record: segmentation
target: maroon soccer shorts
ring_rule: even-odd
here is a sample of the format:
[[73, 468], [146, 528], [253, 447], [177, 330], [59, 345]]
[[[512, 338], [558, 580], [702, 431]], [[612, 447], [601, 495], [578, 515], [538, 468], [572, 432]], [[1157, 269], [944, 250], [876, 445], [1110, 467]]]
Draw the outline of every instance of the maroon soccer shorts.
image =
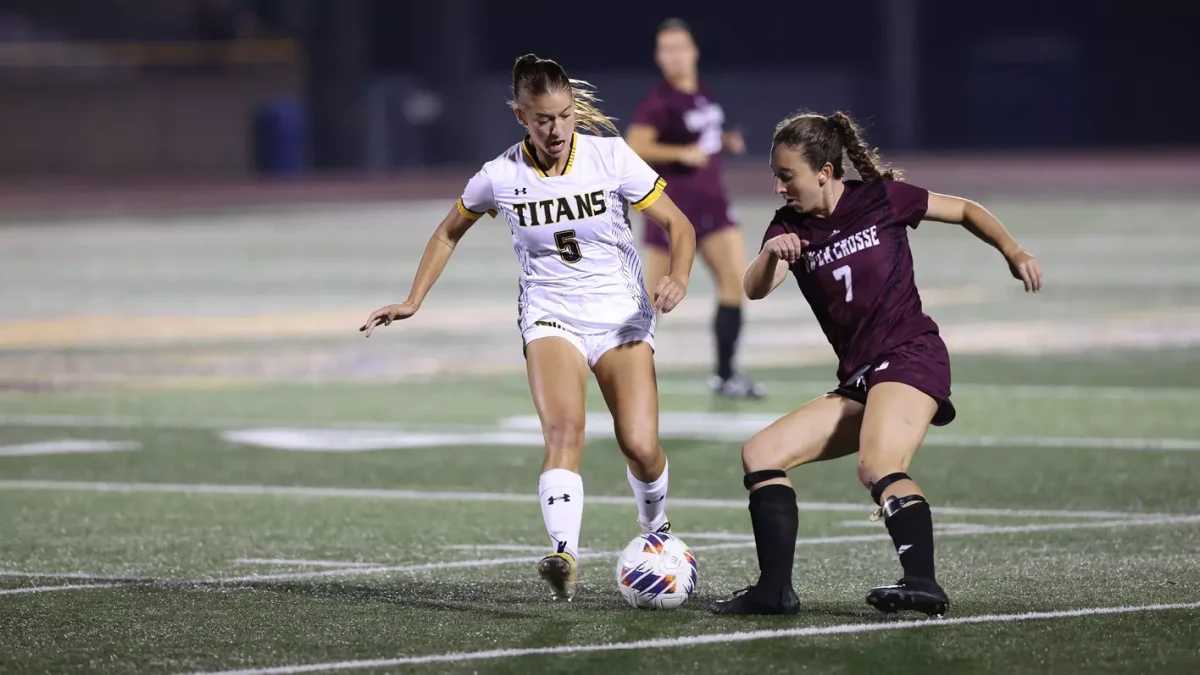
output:
[[925, 333], [888, 350], [871, 361], [856, 368], [832, 393], [866, 404], [869, 388], [884, 382], [897, 382], [909, 385], [928, 395], [937, 402], [938, 408], [932, 421], [933, 426], [945, 426], [954, 420], [957, 412], [950, 400], [951, 375], [948, 351], [942, 338], [937, 333]]

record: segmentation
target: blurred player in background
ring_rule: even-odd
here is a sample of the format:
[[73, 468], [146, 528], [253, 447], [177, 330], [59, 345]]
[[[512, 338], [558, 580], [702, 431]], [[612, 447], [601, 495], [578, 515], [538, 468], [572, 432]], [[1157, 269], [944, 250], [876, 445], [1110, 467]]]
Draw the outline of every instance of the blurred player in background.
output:
[[[669, 466], [658, 437], [658, 399], [653, 347], [657, 311], [670, 312], [684, 297], [695, 252], [695, 232], [686, 217], [664, 193], [664, 180], [624, 142], [610, 119], [597, 109], [586, 82], [570, 80], [558, 63], [529, 54], [514, 63], [511, 107], [528, 135], [478, 171], [427, 244], [407, 301], [374, 311], [361, 329], [369, 335], [374, 327], [413, 316], [444, 269], [459, 240], [483, 214], [501, 215], [512, 231], [513, 247], [520, 265], [518, 311], [530, 387], [545, 439], [545, 454], [538, 486], [539, 502], [553, 549], [537, 566], [557, 597], [570, 600], [577, 590], [579, 541], [584, 500], [580, 463], [584, 445], [585, 400], [589, 369], [593, 372], [612, 415], [618, 444], [627, 461], [627, 476], [636, 498], [639, 523], [644, 532], [670, 532], [665, 509]], [[670, 243], [671, 258], [647, 294], [629, 217], [629, 208], [643, 211], [662, 226]], [[577, 127], [597, 135], [576, 133]], [[606, 130], [616, 137], [599, 137]]]
[[[718, 305], [713, 325], [717, 350], [716, 370], [710, 380], [710, 387], [719, 394], [735, 398], [761, 399], [764, 388], [734, 371], [735, 350], [742, 326], [742, 300], [741, 278], [745, 264], [744, 244], [723, 189], [720, 171], [721, 152], [745, 153], [745, 145], [740, 131], [724, 131], [725, 113], [707, 86], [698, 76], [697, 65], [699, 53], [688, 25], [679, 19], [668, 19], [658, 29], [655, 59], [664, 77], [640, 103], [626, 133], [627, 144], [669, 181], [667, 191], [694, 226], [701, 255], [713, 274], [718, 294]], [[647, 279], [659, 279], [669, 266], [669, 243], [662, 228], [653, 226], [651, 214], [644, 230]]]
[[[950, 601], [935, 577], [933, 529], [930, 506], [907, 470], [930, 425], [943, 426], [954, 420], [949, 356], [936, 324], [924, 311], [915, 282], [907, 231], [925, 220], [959, 224], [1001, 252], [1012, 275], [1023, 282], [1026, 292], [1042, 289], [1042, 264], [1023, 249], [992, 214], [975, 202], [940, 194], [897, 180], [899, 173], [881, 167], [851, 118], [840, 112], [828, 117], [805, 113], [786, 118], [775, 129], [771, 159], [777, 193], [786, 200], [765, 232], [761, 252], [746, 270], [743, 289], [751, 300], [766, 297], [792, 273], [838, 358], [838, 387], [777, 421], [744, 444], [742, 459], [760, 570], [758, 584], [712, 607], [714, 612], [732, 614], [791, 614], [799, 610], [791, 580], [798, 524], [797, 496], [785, 472], [796, 466], [858, 453], [858, 478], [878, 506], [874, 517], [882, 516], [904, 571], [898, 583], [871, 589], [866, 601], [882, 611], [916, 610], [933, 616], [947, 613]], [[862, 180], [844, 180], [843, 155], [849, 159]]]

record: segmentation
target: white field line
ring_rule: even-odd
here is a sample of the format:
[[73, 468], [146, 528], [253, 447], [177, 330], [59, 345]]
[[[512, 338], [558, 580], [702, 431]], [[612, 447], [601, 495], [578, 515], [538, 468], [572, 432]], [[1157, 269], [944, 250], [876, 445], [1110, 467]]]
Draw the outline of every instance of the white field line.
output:
[[350, 568], [379, 566], [379, 563], [342, 561], [297, 559], [254, 558], [238, 558], [231, 561], [235, 564], [246, 565], [316, 567]]
[[[447, 561], [415, 564], [336, 568], [327, 570], [192, 580], [150, 579], [131, 581], [127, 585], [148, 584], [152, 585], [187, 586], [206, 584], [256, 583], [278, 581], [290, 581], [355, 576], [434, 571], [450, 569], [493, 567], [514, 564], [534, 564], [541, 555], [524, 556], [475, 560]], [[1200, 523], [1200, 515], [1189, 515], [1100, 521], [1036, 524], [1013, 526], [985, 526], [939, 531], [938, 537], [1023, 533], [1169, 525], [1180, 525]], [[833, 544], [861, 543], [892, 540], [887, 533], [848, 535], [802, 538], [796, 540], [797, 547]], [[693, 551], [700, 552], [743, 549], [754, 547], [753, 539], [714, 544], [691, 546]], [[47, 578], [102, 578], [96, 576], [71, 573], [61, 575], [48, 573], [6, 572], [0, 569], [0, 576], [35, 576]], [[616, 558], [620, 551], [580, 553], [580, 560]], [[123, 584], [77, 585], [73, 588], [105, 588]]]
[[7, 571], [0, 568], [0, 577], [48, 578], [59, 579], [111, 580], [126, 582], [130, 581], [131, 575], [119, 575], [95, 574], [80, 572], [56, 573], [29, 572], [23, 571]]
[[[1025, 399], [1102, 399], [1128, 401], [1133, 400], [1200, 400], [1200, 388], [1182, 387], [1140, 387], [1118, 386], [954, 384], [953, 395], [965, 397]], [[790, 395], [802, 396], [819, 394], [834, 389], [837, 385], [831, 380], [794, 381], [788, 380], [760, 380], [770, 394], [785, 396]], [[711, 397], [712, 393], [705, 382], [698, 380], [693, 382], [677, 381], [660, 381], [658, 388], [660, 394], [679, 396], [698, 396]]]
[[[305, 424], [306, 428], [297, 428], [297, 421], [268, 423], [260, 420], [157, 420], [49, 415], [0, 415], [0, 425], [80, 427], [210, 429], [223, 430], [224, 441], [288, 451], [345, 452], [415, 449], [446, 446], [499, 445], [526, 447], [540, 447], [541, 437], [536, 428], [520, 429], [536, 421], [536, 416], [519, 416], [502, 421], [501, 427], [480, 425], [410, 425], [406, 428], [380, 423], [351, 423]], [[925, 445], [969, 448], [1018, 447], [1139, 451], [1200, 451], [1200, 440], [1184, 438], [1136, 438], [1029, 436], [959, 436], [934, 433], [925, 438]], [[741, 442], [781, 417], [782, 413], [735, 415], [722, 423], [715, 414], [708, 429], [689, 422], [689, 414], [666, 413], [661, 420], [660, 436], [664, 438], [699, 438], [718, 441]], [[612, 437], [610, 423], [589, 423], [589, 442]], [[679, 416], [684, 426], [675, 429], [670, 423], [672, 415]], [[353, 437], [352, 432], [369, 435]], [[505, 429], [505, 424], [519, 427]]]
[[[74, 427], [95, 428], [150, 428], [196, 430], [218, 430], [269, 427], [295, 427], [299, 425], [316, 428], [390, 431], [399, 430], [396, 422], [336, 421], [325, 422], [309, 420], [271, 420], [259, 418], [176, 418], [164, 417], [148, 418], [124, 416], [96, 416], [61, 414], [6, 414], [0, 414], [0, 425], [70, 428]], [[444, 424], [424, 425], [406, 425], [404, 429], [451, 431], [471, 431], [494, 430], [494, 426]]]
[[[466, 544], [462, 545], [447, 545], [439, 547], [445, 550], [468, 551], [495, 551], [540, 553], [544, 554], [547, 550], [547, 545], [519, 544]], [[592, 553], [594, 550], [583, 548], [578, 550], [581, 553]]]
[[[1147, 518], [1125, 519], [1106, 521], [1092, 521], [1019, 525], [986, 525], [942, 530], [937, 533], [939, 537], [990, 534], [1035, 533], [1040, 532], [1168, 525], [1183, 525], [1200, 523], [1200, 515], [1182, 515]], [[821, 544], [849, 543], [891, 539], [887, 533], [878, 535], [853, 535], [798, 539], [797, 546]], [[695, 550], [711, 551], [743, 548], [753, 546], [753, 542], [730, 542], [726, 543], [692, 547]]]
[[[527, 493], [511, 493], [427, 491], [388, 489], [220, 484], [198, 484], [32, 480], [0, 480], [0, 490], [50, 490], [94, 492], [180, 494], [214, 494], [319, 498], [386, 499], [431, 501], [531, 503], [537, 496]], [[934, 506], [934, 513], [950, 515], [1029, 518], [1034, 517], [1099, 519], [1103, 520], [1165, 516], [1171, 514], [1049, 509], [1019, 509], [976, 507]], [[711, 499], [668, 497], [671, 506], [687, 508], [746, 509], [745, 499]], [[866, 516], [870, 510], [868, 503], [799, 502], [799, 508], [806, 511], [857, 512]], [[633, 497], [585, 495], [587, 504], [633, 506]]]
[[57, 440], [0, 446], [0, 457], [21, 457], [66, 454], [103, 453], [134, 451], [141, 449], [141, 444], [137, 442], [129, 442], [94, 440], [63, 439]]
[[595, 652], [634, 651], [746, 642], [773, 639], [855, 634], [926, 628], [941, 628], [963, 625], [1055, 620], [1149, 612], [1200, 610], [1200, 602], [1131, 606], [1099, 607], [1055, 611], [981, 615], [930, 620], [883, 621], [872, 623], [850, 623], [819, 626], [700, 635], [613, 643], [565, 645], [555, 647], [506, 649], [471, 652], [456, 652], [419, 656], [332, 662], [265, 668], [256, 668], [210, 672], [206, 675], [286, 675], [337, 670], [392, 668], [397, 666], [493, 660], [542, 655], [564, 655]]
[[0, 595], [13, 595], [60, 591], [111, 588], [119, 586], [122, 584], [108, 583], [103, 584], [84, 584], [31, 587], [8, 589], [0, 589]]
[[1027, 436], [959, 436], [934, 434], [926, 437], [923, 444], [930, 446], [974, 448], [1000, 447], [1005, 448], [1018, 448], [1025, 447], [1071, 449], [1095, 449], [1137, 451], [1200, 451], [1200, 439], [1154, 438], [1057, 437]]

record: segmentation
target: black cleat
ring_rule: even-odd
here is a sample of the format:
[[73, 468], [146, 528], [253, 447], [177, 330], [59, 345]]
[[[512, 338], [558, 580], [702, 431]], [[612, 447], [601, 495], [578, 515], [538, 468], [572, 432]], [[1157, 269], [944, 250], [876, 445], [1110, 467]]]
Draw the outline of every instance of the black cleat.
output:
[[930, 616], [942, 617], [948, 613], [949, 599], [944, 590], [932, 579], [902, 579], [895, 584], [874, 588], [868, 593], [866, 599], [868, 604], [885, 613], [894, 613], [906, 610], [918, 611]]
[[784, 592], [773, 598], [763, 598], [755, 585], [736, 591], [730, 599], [717, 602], [710, 606], [710, 612], [715, 614], [738, 615], [793, 615], [799, 613], [799, 602], [794, 590], [789, 586]]

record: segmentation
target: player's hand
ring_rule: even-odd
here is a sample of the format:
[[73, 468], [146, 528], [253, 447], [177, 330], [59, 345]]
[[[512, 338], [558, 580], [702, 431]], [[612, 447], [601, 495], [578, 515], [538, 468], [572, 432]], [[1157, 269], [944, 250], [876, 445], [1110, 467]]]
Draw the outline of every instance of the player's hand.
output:
[[772, 238], [766, 242], [764, 249], [769, 252], [777, 258], [783, 260], [789, 264], [793, 264], [799, 260], [803, 248], [809, 244], [809, 242], [801, 239], [795, 233], [786, 233]]
[[708, 152], [703, 149], [699, 144], [693, 144], [684, 148], [680, 151], [679, 162], [689, 166], [697, 168], [705, 166], [709, 160]]
[[686, 293], [686, 284], [682, 284], [668, 276], [664, 276], [656, 283], [652, 296], [652, 302], [654, 309], [665, 314], [673, 310], [680, 302]]
[[740, 130], [732, 130], [723, 133], [723, 145], [725, 150], [731, 154], [740, 155], [746, 153], [746, 147], [743, 134]]
[[1006, 258], [1011, 272], [1014, 278], [1023, 282], [1026, 292], [1039, 292], [1042, 287], [1042, 280], [1043, 274], [1041, 262], [1030, 254], [1022, 250]]
[[407, 319], [417, 312], [418, 305], [407, 301], [402, 303], [388, 305], [373, 312], [368, 318], [364, 325], [360, 327], [360, 332], [365, 332], [365, 337], [370, 337], [374, 328], [381, 325], [385, 326], [390, 325], [393, 321]]

